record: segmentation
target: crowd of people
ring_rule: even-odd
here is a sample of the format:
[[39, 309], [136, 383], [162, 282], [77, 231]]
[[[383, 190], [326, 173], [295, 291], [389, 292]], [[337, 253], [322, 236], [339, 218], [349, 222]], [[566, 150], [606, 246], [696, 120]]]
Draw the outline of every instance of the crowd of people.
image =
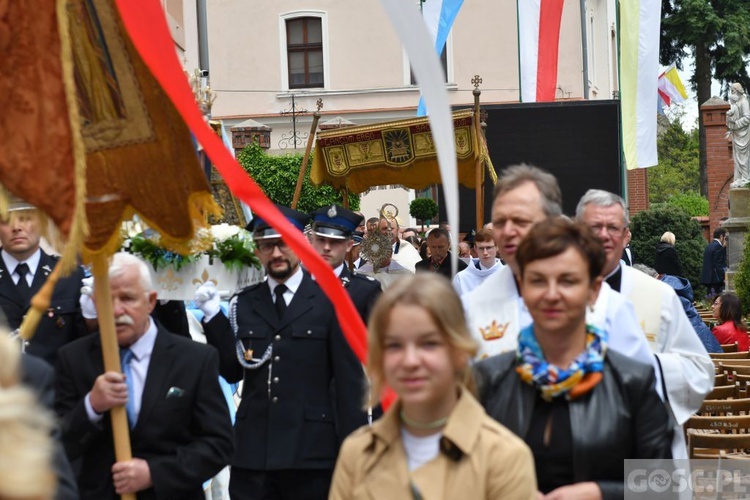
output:
[[[458, 269], [451, 269], [450, 231], [443, 223], [423, 237], [386, 213], [370, 219], [337, 204], [306, 213], [279, 206], [281, 212], [330, 266], [368, 327], [368, 358], [363, 364], [347, 342], [333, 305], [291, 247], [269, 222], [255, 216], [249, 226], [266, 279], [237, 292], [227, 304], [212, 283], [199, 287], [195, 299], [206, 344], [191, 340], [183, 325], [184, 305], [160, 302], [146, 264], [134, 255], [119, 252], [111, 260], [108, 279], [123, 372], [104, 371], [95, 304], [80, 269], [57, 289], [44, 322], [19, 358], [15, 344], [0, 340], [0, 434], [12, 426], [33, 454], [0, 453], [0, 460], [24, 469], [37, 462], [35, 487], [25, 492], [0, 479], [0, 498], [106, 499], [133, 492], [140, 499], [203, 499], [230, 466], [223, 493], [233, 499], [482, 498], [622, 498], [624, 459], [680, 459], [688, 456], [682, 427], [713, 388], [714, 368], [708, 354], [733, 341], [746, 351], [750, 343], [737, 296], [721, 290], [722, 270], [708, 269], [717, 324], [711, 334], [693, 307], [693, 290], [682, 276], [673, 233], [665, 232], [657, 252], [657, 270], [633, 266], [628, 210], [621, 196], [592, 188], [579, 200], [574, 218], [562, 215], [562, 194], [554, 175], [533, 166], [517, 165], [504, 169], [494, 189], [490, 223], [468, 234], [459, 246]], [[39, 220], [33, 207], [24, 206], [0, 223], [0, 305], [14, 330], [56, 260], [40, 248]], [[124, 406], [130, 428], [132, 459], [116, 461], [109, 413]], [[718, 229], [706, 252], [708, 266], [720, 265], [727, 232]], [[222, 395], [220, 378], [231, 384], [242, 382], [237, 408]]]

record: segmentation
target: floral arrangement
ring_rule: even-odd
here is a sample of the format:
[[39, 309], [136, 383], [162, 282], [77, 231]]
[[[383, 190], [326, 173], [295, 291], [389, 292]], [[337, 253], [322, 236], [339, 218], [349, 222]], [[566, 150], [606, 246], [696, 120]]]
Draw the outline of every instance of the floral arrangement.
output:
[[199, 229], [194, 240], [190, 243], [191, 252], [187, 255], [182, 255], [166, 249], [161, 245], [160, 237], [158, 233], [150, 229], [141, 230], [138, 224], [125, 229], [126, 235], [122, 246], [122, 250], [141, 257], [152, 265], [155, 271], [171, 267], [176, 271], [189, 264], [200, 260], [202, 256], [207, 255], [211, 264], [217, 258], [230, 270], [240, 270], [246, 267], [260, 268], [260, 264], [254, 253], [254, 248], [251, 236], [249, 232], [236, 226], [225, 224], [214, 225], [207, 229]]

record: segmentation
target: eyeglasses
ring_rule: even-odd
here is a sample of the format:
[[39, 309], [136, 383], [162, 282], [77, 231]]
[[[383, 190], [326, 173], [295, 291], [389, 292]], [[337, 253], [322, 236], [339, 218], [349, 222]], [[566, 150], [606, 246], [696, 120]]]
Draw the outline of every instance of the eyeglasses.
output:
[[265, 254], [270, 254], [274, 252], [274, 247], [278, 247], [281, 252], [287, 252], [289, 249], [288, 245], [281, 239], [273, 241], [262, 241], [257, 243], [257, 248], [260, 253]]
[[622, 227], [613, 225], [602, 226], [604, 225], [593, 225], [589, 228], [596, 234], [600, 234], [603, 229], [606, 230], [607, 234], [612, 237], [620, 236], [626, 227]]

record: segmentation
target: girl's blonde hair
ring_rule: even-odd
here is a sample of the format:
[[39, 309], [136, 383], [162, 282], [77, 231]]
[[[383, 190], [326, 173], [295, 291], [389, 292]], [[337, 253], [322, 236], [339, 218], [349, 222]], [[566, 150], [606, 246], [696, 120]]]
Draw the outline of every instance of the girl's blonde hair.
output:
[[57, 482], [52, 466], [52, 417], [38, 404], [36, 395], [26, 388], [19, 385], [20, 352], [18, 346], [9, 337], [6, 331], [0, 331], [0, 499], [25, 500], [45, 500], [53, 497]]
[[454, 353], [465, 354], [467, 363], [457, 370], [457, 380], [464, 384], [471, 392], [475, 393], [475, 384], [468, 361], [477, 353], [477, 344], [469, 333], [461, 301], [448, 280], [440, 275], [429, 273], [420, 273], [401, 278], [389, 287], [378, 300], [370, 316], [368, 327], [368, 359], [366, 368], [370, 384], [370, 391], [366, 406], [375, 406], [380, 399], [385, 385], [385, 378], [383, 370], [383, 350], [384, 338], [389, 326], [391, 311], [398, 306], [419, 306], [427, 312], [438, 327]]

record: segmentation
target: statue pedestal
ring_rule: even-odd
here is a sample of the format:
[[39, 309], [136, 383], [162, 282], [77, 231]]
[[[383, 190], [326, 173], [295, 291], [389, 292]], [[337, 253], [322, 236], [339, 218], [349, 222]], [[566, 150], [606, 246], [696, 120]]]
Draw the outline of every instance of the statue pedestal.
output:
[[746, 233], [750, 224], [750, 189], [746, 188], [735, 188], [729, 190], [729, 218], [720, 225], [728, 231], [727, 246], [727, 257], [726, 290], [734, 292], [734, 275], [737, 271], [740, 263], [743, 257]]

